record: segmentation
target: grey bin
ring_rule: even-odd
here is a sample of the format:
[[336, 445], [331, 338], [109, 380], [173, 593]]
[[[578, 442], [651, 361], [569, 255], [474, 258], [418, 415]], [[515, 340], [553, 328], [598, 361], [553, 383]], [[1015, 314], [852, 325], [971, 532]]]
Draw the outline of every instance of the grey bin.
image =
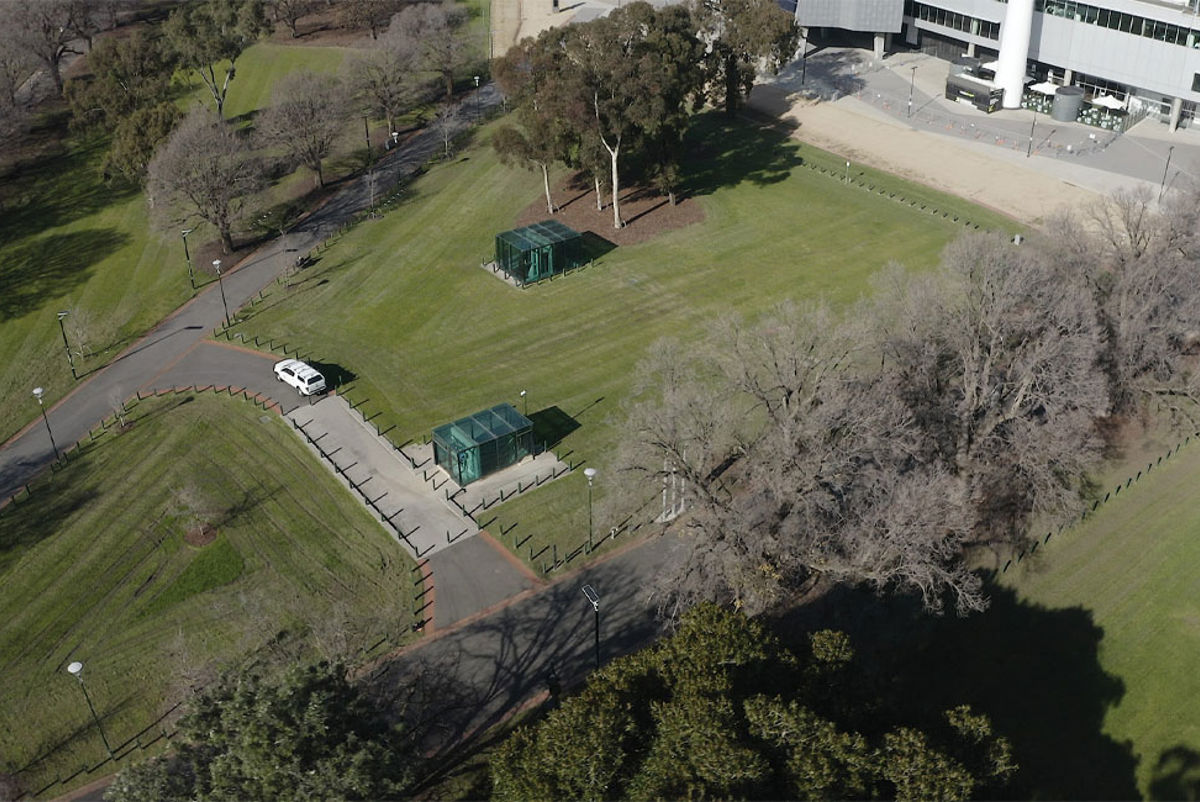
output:
[[1076, 120], [1082, 107], [1084, 99], [1084, 89], [1076, 86], [1059, 87], [1055, 93], [1050, 116], [1057, 121], [1072, 122]]

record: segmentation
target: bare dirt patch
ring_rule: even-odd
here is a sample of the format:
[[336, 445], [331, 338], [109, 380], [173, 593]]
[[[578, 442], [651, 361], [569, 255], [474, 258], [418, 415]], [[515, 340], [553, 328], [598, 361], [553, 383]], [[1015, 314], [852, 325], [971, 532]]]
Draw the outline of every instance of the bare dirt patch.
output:
[[[643, 188], [635, 187], [623, 192], [620, 198], [621, 214], [626, 226], [614, 230], [611, 206], [606, 195], [603, 211], [597, 209], [594, 189], [583, 176], [576, 175], [568, 178], [551, 191], [559, 210], [552, 218], [581, 233], [589, 231], [617, 245], [630, 245], [649, 241], [663, 233], [701, 222], [705, 219], [705, 213], [699, 202], [694, 199], [677, 196], [677, 202], [673, 207], [667, 198]], [[518, 227], [549, 219], [544, 197], [540, 197], [522, 211], [517, 220]]]
[[215, 541], [217, 534], [217, 529], [210, 525], [205, 524], [189, 528], [185, 533], [184, 538], [186, 543], [194, 547], [202, 547], [210, 544]]

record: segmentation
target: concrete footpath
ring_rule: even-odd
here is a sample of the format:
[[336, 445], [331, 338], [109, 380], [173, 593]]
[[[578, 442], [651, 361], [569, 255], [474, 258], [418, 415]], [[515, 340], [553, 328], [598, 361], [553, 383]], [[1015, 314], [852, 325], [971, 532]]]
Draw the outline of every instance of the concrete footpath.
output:
[[514, 596], [541, 585], [535, 576], [489, 536], [483, 535], [476, 523], [448, 500], [444, 490], [435, 490], [421, 473], [427, 466], [415, 467], [389, 441], [375, 432], [341, 396], [327, 396], [310, 405], [301, 403], [285, 415], [308, 436], [305, 440], [337, 478], [361, 500], [370, 499], [369, 509], [402, 548], [415, 558], [428, 558], [433, 587], [433, 623], [435, 631], [491, 608]]

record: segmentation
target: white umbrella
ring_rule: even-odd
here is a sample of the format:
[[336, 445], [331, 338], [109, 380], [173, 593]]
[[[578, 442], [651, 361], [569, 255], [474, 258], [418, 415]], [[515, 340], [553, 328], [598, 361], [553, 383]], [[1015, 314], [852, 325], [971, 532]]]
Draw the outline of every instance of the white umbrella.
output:
[[1041, 94], [1050, 95], [1054, 95], [1059, 87], [1056, 85], [1047, 81], [1042, 83], [1034, 84], [1029, 87], [1030, 90]]
[[1110, 95], [1099, 95], [1092, 98], [1090, 102], [1095, 105], [1114, 110], [1123, 110], [1125, 106], [1124, 102]]

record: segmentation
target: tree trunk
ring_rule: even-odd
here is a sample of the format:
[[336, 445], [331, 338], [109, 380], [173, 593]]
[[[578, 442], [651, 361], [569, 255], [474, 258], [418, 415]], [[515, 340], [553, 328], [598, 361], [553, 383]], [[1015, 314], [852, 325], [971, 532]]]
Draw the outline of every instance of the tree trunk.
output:
[[611, 161], [612, 202], [613, 214], [613, 221], [614, 229], [619, 229], [623, 227], [624, 223], [620, 216], [619, 207], [619, 185], [618, 162], [620, 147], [620, 140], [618, 140], [615, 148], [608, 148], [607, 144], [604, 146], [609, 149]]
[[453, 74], [449, 70], [443, 73], [446, 85], [446, 96], [447, 100], [452, 100], [453, 96]]
[[315, 170], [318, 187], [322, 189], [324, 188], [323, 171], [321, 160], [318, 160], [315, 165]]
[[738, 79], [739, 75], [736, 56], [731, 53], [725, 57], [725, 111], [727, 115], [734, 115], [740, 102], [740, 83]]
[[55, 59], [49, 59], [46, 62], [57, 92], [60, 97], [63, 93], [63, 80], [60, 67], [60, 62]]
[[543, 176], [544, 188], [546, 197], [548, 212], [551, 215], [555, 214], [556, 210], [552, 202], [552, 198], [548, 178], [548, 168], [547, 164], [543, 162], [539, 162]]
[[232, 240], [231, 233], [227, 227], [223, 227], [220, 232], [220, 236], [222, 244], [222, 250], [223, 254], [228, 254], [234, 250], [234, 245]]
[[594, 175], [595, 188], [595, 192], [597, 211], [603, 211], [603, 203], [600, 179], [598, 175]]
[[676, 206], [676, 195], [672, 189], [668, 190], [669, 205], [672, 207]]

